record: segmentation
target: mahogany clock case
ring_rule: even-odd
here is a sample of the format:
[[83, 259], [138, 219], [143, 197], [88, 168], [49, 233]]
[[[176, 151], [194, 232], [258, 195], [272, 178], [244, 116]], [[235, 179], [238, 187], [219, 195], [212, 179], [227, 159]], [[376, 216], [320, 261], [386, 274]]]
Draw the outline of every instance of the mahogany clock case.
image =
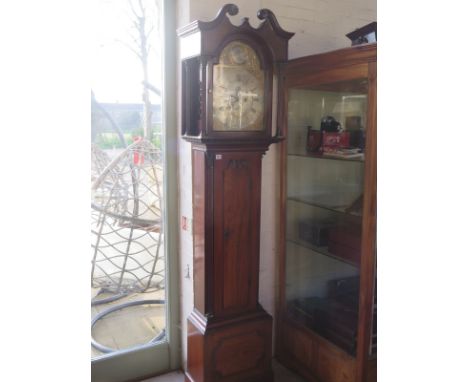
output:
[[[273, 75], [279, 75], [280, 65], [287, 61], [287, 45], [293, 34], [283, 31], [271, 11], [264, 9], [257, 13], [262, 22], [258, 28], [253, 28], [245, 18], [239, 27], [232, 25], [226, 14], [234, 15], [239, 11], [235, 5], [229, 4], [223, 7], [212, 22], [196, 21], [178, 31], [182, 47], [197, 47], [189, 53], [182, 51], [182, 138], [192, 143], [192, 166], [194, 281], [194, 308], [188, 319], [188, 354], [186, 380], [194, 382], [274, 382], [271, 365], [272, 351], [272, 317], [258, 304], [258, 295], [262, 158], [270, 144], [279, 141], [279, 133], [272, 134], [272, 95]], [[213, 79], [214, 67], [220, 63], [220, 58], [233, 43], [250, 47], [264, 74], [263, 89], [259, 93], [263, 99], [262, 115], [257, 115], [256, 120], [262, 120], [260, 128], [251, 128], [247, 123], [231, 131], [214, 127], [213, 93], [217, 85]], [[238, 90], [228, 82], [222, 85], [228, 88], [225, 94], [227, 107], [236, 100]]]
[[[251, 141], [270, 143], [277, 141], [278, 132], [272, 133], [272, 119], [273, 77], [279, 73], [280, 64], [287, 62], [287, 54], [288, 40], [295, 34], [284, 31], [280, 26], [273, 13], [266, 9], [259, 10], [257, 17], [263, 21], [258, 28], [253, 28], [249, 23], [248, 18], [244, 18], [239, 26], [232, 25], [226, 14], [235, 15], [239, 11], [234, 4], [227, 4], [220, 10], [217, 17], [211, 22], [196, 21], [178, 30], [179, 36], [183, 39], [189, 39], [199, 33], [201, 37], [200, 48], [196, 54], [183, 58], [182, 65], [182, 135], [187, 141], [212, 142], [221, 140], [226, 144], [238, 144], [242, 142], [247, 143]], [[258, 57], [261, 69], [264, 73], [263, 106], [263, 126], [260, 130], [228, 131], [218, 131], [213, 128], [213, 67], [219, 64], [219, 59], [224, 49], [231, 43], [237, 41], [243, 43], [252, 48]]]

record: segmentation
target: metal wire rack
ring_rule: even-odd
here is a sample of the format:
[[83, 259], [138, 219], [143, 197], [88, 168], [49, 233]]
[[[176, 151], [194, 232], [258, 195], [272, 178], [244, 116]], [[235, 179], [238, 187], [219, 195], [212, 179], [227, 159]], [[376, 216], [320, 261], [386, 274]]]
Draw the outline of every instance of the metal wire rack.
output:
[[112, 158], [96, 145], [92, 145], [92, 195], [91, 202], [92, 264], [91, 277], [92, 287], [117, 295], [126, 294], [133, 292], [144, 292], [162, 288], [164, 284], [164, 271], [162, 209], [162, 176], [161, 153], [149, 140], [139, 139]]

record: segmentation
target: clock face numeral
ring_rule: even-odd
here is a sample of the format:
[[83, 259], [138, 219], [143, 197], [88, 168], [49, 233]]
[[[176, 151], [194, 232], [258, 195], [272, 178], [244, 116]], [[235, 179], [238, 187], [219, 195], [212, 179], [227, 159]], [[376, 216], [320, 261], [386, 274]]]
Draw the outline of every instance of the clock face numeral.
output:
[[213, 66], [213, 131], [259, 131], [264, 129], [264, 91], [265, 75], [263, 70], [261, 70], [259, 58], [253, 49], [243, 42], [235, 41], [228, 44], [221, 53], [219, 63]]

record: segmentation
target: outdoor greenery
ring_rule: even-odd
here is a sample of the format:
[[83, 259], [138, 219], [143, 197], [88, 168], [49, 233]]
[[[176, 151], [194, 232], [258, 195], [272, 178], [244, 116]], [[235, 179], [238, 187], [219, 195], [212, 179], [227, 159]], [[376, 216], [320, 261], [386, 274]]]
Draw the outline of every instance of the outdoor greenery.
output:
[[[96, 134], [94, 141], [101, 149], [106, 149], [123, 148], [119, 138], [118, 134], [113, 132], [101, 132]], [[143, 128], [139, 127], [140, 128], [135, 128], [130, 132], [123, 132], [126, 144], [129, 145], [133, 142], [136, 137], [143, 137]], [[161, 149], [161, 124], [154, 125], [154, 130], [153, 137], [151, 141], [155, 147]]]
[[[144, 137], [144, 132], [142, 115], [144, 106], [136, 104], [104, 104], [100, 106], [97, 102], [92, 102], [91, 113], [91, 140], [102, 149], [124, 148], [117, 132], [119, 129], [125, 140], [127, 146], [134, 141], [136, 137]], [[152, 137], [151, 141], [157, 148], [161, 149], [161, 136], [162, 126], [160, 121], [160, 105], [153, 105], [153, 115], [155, 119], [152, 123], [152, 130], [151, 128]]]
[[[104, 133], [99, 133], [96, 135], [95, 142], [101, 149], [105, 149], [122, 148], [122, 146], [119, 138], [117, 134], [113, 133], [106, 132]], [[127, 144], [128, 145], [132, 143], [133, 139], [132, 140], [132, 135], [129, 133], [124, 133], [125, 140]]]

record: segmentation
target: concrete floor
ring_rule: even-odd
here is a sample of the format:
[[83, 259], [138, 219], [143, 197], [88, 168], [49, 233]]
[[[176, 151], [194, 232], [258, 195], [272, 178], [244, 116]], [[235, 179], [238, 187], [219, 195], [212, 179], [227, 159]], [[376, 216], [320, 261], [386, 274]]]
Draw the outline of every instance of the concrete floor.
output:
[[[273, 367], [275, 378], [275, 382], [306, 382], [305, 380], [286, 368], [275, 360], [273, 360]], [[177, 372], [173, 372], [160, 376], [148, 379], [140, 382], [184, 382], [184, 374], [178, 370]]]
[[[117, 311], [106, 316], [97, 322], [92, 331], [93, 338], [100, 344], [116, 350], [121, 350], [148, 343], [150, 341], [166, 327], [165, 322], [166, 318], [164, 305], [141, 305]], [[160, 290], [147, 293], [136, 293], [110, 303], [101, 305], [93, 306], [91, 310], [91, 318], [103, 310], [129, 301], [159, 299], [164, 301], [165, 295], [164, 290]], [[93, 358], [103, 353], [91, 346], [91, 356]]]

